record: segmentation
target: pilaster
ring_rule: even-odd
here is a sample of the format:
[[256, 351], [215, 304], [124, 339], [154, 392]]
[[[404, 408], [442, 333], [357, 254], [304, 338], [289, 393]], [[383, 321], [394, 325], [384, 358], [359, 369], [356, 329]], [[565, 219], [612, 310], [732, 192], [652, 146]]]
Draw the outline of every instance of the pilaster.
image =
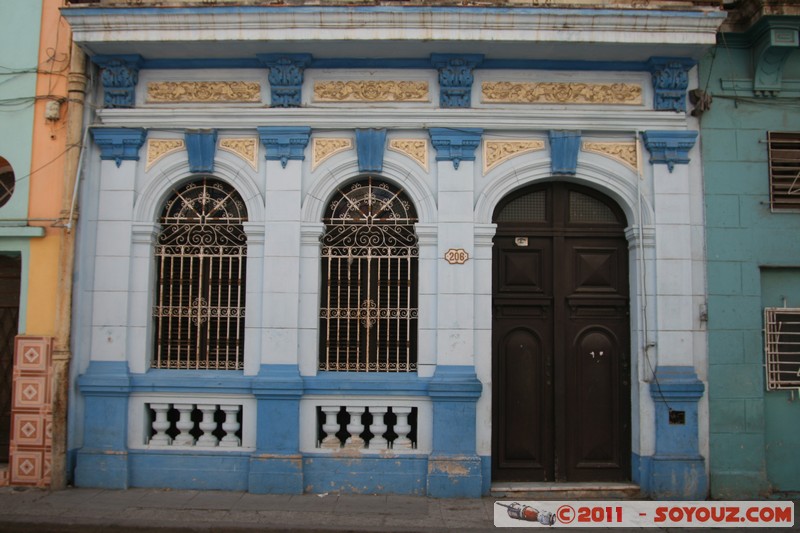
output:
[[305, 150], [308, 144], [311, 132], [311, 127], [258, 127], [257, 130], [262, 143], [266, 149], [266, 161], [280, 161], [282, 167], [286, 168], [288, 161], [292, 160], [301, 161], [305, 159]]
[[653, 498], [661, 500], [705, 500], [708, 490], [708, 481], [705, 468], [705, 459], [699, 453], [698, 402], [704, 393], [705, 388], [691, 366], [658, 366], [650, 386], [650, 391], [655, 407], [656, 429], [656, 451], [650, 462], [650, 494]]

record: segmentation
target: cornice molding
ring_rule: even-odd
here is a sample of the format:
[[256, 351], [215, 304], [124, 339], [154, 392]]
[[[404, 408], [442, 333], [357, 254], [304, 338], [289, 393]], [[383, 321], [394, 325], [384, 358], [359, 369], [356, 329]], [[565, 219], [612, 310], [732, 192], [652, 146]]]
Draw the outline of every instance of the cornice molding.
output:
[[344, 39], [355, 41], [395, 40], [408, 41], [576, 42], [581, 43], [675, 43], [675, 34], [680, 34], [683, 44], [714, 45], [716, 32], [726, 15], [718, 8], [630, 10], [618, 9], [506, 8], [365, 7], [323, 7], [319, 6], [283, 7], [204, 7], [198, 8], [63, 8], [62, 13], [72, 27], [74, 41], [81, 44], [116, 42], [172, 42], [271, 41], [338, 41]]

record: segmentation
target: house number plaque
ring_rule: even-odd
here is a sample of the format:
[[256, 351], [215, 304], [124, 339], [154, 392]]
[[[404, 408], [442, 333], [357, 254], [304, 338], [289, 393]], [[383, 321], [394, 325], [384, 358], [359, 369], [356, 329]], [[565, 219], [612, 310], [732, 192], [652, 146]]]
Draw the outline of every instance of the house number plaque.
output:
[[469, 258], [469, 254], [463, 249], [454, 249], [450, 248], [445, 254], [444, 257], [446, 261], [450, 264], [464, 264]]

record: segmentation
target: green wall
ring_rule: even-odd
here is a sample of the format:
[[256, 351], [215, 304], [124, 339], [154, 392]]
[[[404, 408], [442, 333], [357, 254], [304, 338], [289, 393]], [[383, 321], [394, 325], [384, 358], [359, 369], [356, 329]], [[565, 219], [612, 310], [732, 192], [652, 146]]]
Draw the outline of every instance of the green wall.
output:
[[[28, 176], [31, 172], [31, 161], [34, 119], [34, 97], [36, 93], [36, 69], [51, 69], [51, 64], [38, 65], [39, 41], [42, 5], [41, 0], [0, 0], [0, 155], [12, 165], [16, 180], [14, 192], [9, 202], [0, 208], [0, 252], [22, 255], [19, 332], [25, 332], [25, 326], [29, 256], [29, 236], [40, 233], [25, 227], [28, 214], [29, 188]], [[58, 162], [48, 170], [58, 169]], [[56, 63], [56, 69], [65, 63]]]
[[[749, 498], [775, 491], [797, 490], [798, 475], [789, 483], [790, 473], [800, 470], [800, 447], [795, 447], [792, 453], [777, 454], [774, 444], [778, 442], [800, 443], [800, 400], [787, 404], [788, 392], [764, 392], [763, 306], [774, 299], [775, 286], [790, 282], [795, 287], [800, 286], [800, 213], [771, 213], [769, 206], [769, 181], [766, 137], [767, 131], [800, 131], [800, 95], [790, 93], [774, 98], [755, 98], [751, 90], [722, 90], [721, 80], [752, 78], [752, 50], [719, 47], [700, 63], [700, 85], [713, 95], [712, 107], [701, 117], [701, 130], [707, 234], [710, 446], [710, 489], [713, 498]], [[800, 51], [795, 51], [788, 60], [792, 70], [800, 63]], [[800, 307], [799, 295], [788, 304]], [[777, 266], [799, 268], [778, 270], [769, 268]]]

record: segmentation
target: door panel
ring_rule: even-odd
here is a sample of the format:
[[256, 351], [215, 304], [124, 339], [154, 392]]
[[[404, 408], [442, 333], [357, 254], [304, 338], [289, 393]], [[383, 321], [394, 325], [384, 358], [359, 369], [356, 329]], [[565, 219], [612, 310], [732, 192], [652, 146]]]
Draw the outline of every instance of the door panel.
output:
[[[501, 223], [510, 217], [500, 216], [493, 251], [493, 480], [502, 481], [618, 481], [630, 479], [630, 401], [628, 257], [624, 217], [610, 200], [598, 207], [598, 193], [580, 187], [558, 183], [547, 186], [546, 226], [539, 215], [527, 225], [517, 206], [525, 203], [512, 198], [507, 204], [514, 207], [512, 223]], [[571, 204], [574, 198], [581, 202], [577, 207]]]

